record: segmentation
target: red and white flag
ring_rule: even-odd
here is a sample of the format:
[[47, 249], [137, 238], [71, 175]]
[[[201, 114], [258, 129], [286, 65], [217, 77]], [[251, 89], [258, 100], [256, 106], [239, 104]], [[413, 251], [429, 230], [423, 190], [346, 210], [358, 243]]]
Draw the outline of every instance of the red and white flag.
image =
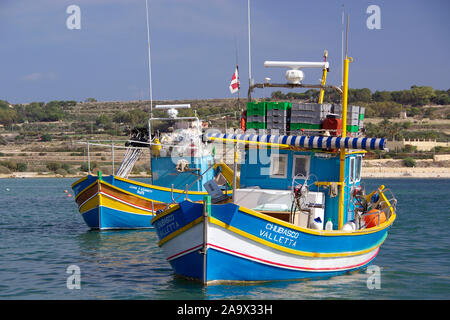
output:
[[238, 71], [238, 66], [236, 66], [236, 69], [232, 77], [232, 79], [229, 87], [230, 91], [232, 94], [236, 93], [240, 89], [240, 85]]

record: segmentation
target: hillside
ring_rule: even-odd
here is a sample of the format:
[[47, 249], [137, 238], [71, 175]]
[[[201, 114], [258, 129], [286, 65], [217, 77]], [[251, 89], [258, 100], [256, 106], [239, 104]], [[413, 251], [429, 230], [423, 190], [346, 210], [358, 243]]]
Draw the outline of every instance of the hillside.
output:
[[[56, 121], [12, 121], [12, 123], [0, 126], [0, 176], [20, 175], [24, 172], [32, 172], [44, 175], [83, 175], [87, 168], [87, 158], [86, 145], [78, 142], [89, 140], [92, 144], [97, 141], [126, 140], [132, 127], [139, 125], [146, 125], [149, 113], [149, 101], [107, 102], [82, 102], [60, 103], [59, 115], [54, 111], [53, 117], [60, 118]], [[365, 125], [370, 134], [392, 135], [388, 138], [434, 139], [445, 143], [450, 136], [450, 119], [447, 119], [450, 109], [449, 105], [424, 106], [432, 110], [432, 119], [417, 116], [400, 119], [366, 118]], [[206, 99], [199, 100], [155, 101], [153, 105], [162, 104], [191, 104], [192, 109], [181, 109], [179, 116], [192, 116], [196, 114], [203, 120], [209, 121], [209, 126], [222, 129], [238, 126], [240, 109], [245, 107], [246, 99], [241, 99], [239, 106], [236, 99]], [[393, 158], [401, 159], [407, 157], [418, 159], [432, 159], [435, 153], [443, 154], [450, 153], [450, 148], [443, 147], [426, 152], [412, 148], [398, 152], [368, 154], [368, 158]], [[90, 151], [92, 171], [99, 169], [107, 174], [112, 171], [111, 147], [102, 147], [91, 144]], [[149, 162], [148, 154], [138, 162], [134, 174], [149, 174]], [[123, 156], [123, 149], [115, 151], [115, 169], [119, 166]], [[442, 169], [448, 167], [447, 162], [436, 162], [435, 166]], [[154, 116], [159, 117], [164, 116], [164, 112], [155, 110]], [[41, 104], [42, 111], [50, 114], [45, 104]], [[31, 109], [29, 105], [17, 107], [24, 110]], [[34, 109], [40, 105], [33, 105]]]

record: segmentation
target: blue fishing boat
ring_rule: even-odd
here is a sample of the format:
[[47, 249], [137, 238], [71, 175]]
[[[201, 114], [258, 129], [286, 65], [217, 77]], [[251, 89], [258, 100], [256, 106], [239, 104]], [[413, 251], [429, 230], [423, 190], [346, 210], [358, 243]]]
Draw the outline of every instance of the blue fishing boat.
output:
[[[318, 177], [306, 179], [302, 184], [294, 184], [291, 190], [272, 189], [272, 186], [282, 183], [289, 186], [288, 179], [271, 176], [261, 177], [266, 182], [258, 181], [252, 174], [255, 168], [247, 161], [241, 165], [240, 189], [235, 190], [234, 201], [216, 204], [186, 200], [157, 215], [152, 221], [158, 233], [159, 243], [176, 274], [200, 280], [206, 283], [237, 281], [258, 281], [300, 279], [332, 276], [366, 267], [377, 255], [395, 218], [395, 199], [386, 197], [390, 194], [382, 187], [367, 195], [362, 192], [360, 181], [360, 167], [356, 165], [362, 158], [362, 152], [346, 152], [346, 170], [344, 208], [345, 215], [339, 215], [339, 198], [330, 191], [333, 187], [333, 179], [339, 176], [338, 158], [332, 156], [322, 157], [326, 152], [281, 150], [276, 157], [287, 158], [286, 165], [287, 172], [297, 164], [294, 159], [308, 157], [310, 162], [310, 178], [314, 173]], [[282, 136], [278, 140], [291, 140], [287, 144], [295, 147], [307, 145], [318, 137]], [[262, 141], [272, 141], [270, 136], [229, 136], [225, 135], [218, 139], [234, 139], [244, 143], [253, 138]], [[384, 148], [384, 141], [367, 139], [365, 144]], [[364, 138], [347, 139], [348, 143], [362, 144]], [[325, 230], [324, 221], [334, 226], [332, 230]], [[244, 188], [248, 185], [257, 185], [261, 188]], [[339, 146], [338, 139], [332, 146]], [[322, 142], [329, 143], [332, 137]], [[265, 168], [270, 169], [270, 163]]]
[[[348, 68], [351, 58], [346, 58], [344, 62], [343, 88], [332, 87], [342, 94], [341, 121], [336, 121], [336, 114], [328, 115], [321, 123], [321, 130], [309, 135], [304, 134], [296, 135], [280, 119], [287, 113], [283, 110], [265, 114], [267, 127], [274, 124], [280, 125], [278, 130], [269, 130], [264, 134], [251, 133], [231, 134], [205, 134], [205, 139], [223, 144], [229, 143], [235, 146], [235, 158], [234, 175], [237, 176], [237, 146], [244, 147], [240, 171], [240, 189], [234, 189], [231, 197], [225, 196], [217, 186], [210, 186], [210, 195], [202, 201], [187, 199], [170, 207], [152, 219], [159, 238], [159, 244], [176, 275], [201, 281], [205, 284], [323, 278], [338, 275], [367, 267], [376, 257], [396, 217], [396, 200], [392, 193], [382, 185], [368, 194], [361, 183], [362, 160], [367, 150], [385, 150], [386, 139], [361, 137], [359, 132], [347, 131], [347, 112]], [[323, 103], [323, 90], [331, 87], [324, 84], [329, 63], [299, 62], [266, 62], [264, 66], [311, 67], [322, 67], [323, 73], [318, 108], [321, 113]], [[286, 72], [288, 83], [279, 86], [293, 88], [298, 87], [311, 88], [315, 85], [302, 85], [303, 72]], [[246, 109], [252, 108], [250, 92], [253, 88], [269, 86], [265, 83], [251, 85], [249, 92], [249, 103]], [[306, 126], [300, 132], [314, 131], [314, 127]], [[290, 134], [280, 135], [279, 129], [285, 130]], [[310, 105], [298, 109], [307, 110]], [[291, 111], [291, 122], [295, 115]]]
[[[79, 211], [84, 221], [90, 228], [103, 230], [153, 228], [151, 221], [157, 211], [166, 208], [168, 204], [181, 201], [187, 196], [194, 201], [202, 200], [207, 193], [203, 184], [215, 177], [218, 172], [213, 169], [219, 166], [225, 171], [230, 170], [225, 163], [214, 164], [211, 146], [201, 140], [202, 132], [198, 118], [194, 117], [173, 118], [151, 118], [151, 122], [165, 120], [178, 123], [185, 127], [164, 132], [160, 132], [148, 143], [148, 135], [139, 135], [139, 140], [133, 135], [127, 143], [127, 150], [121, 165], [114, 174], [104, 177], [100, 171], [95, 175], [90, 174], [71, 184]], [[151, 162], [151, 174], [150, 182], [142, 182], [130, 179], [128, 176], [134, 165], [145, 150], [150, 150]], [[190, 128], [186, 128], [186, 121], [192, 121]]]

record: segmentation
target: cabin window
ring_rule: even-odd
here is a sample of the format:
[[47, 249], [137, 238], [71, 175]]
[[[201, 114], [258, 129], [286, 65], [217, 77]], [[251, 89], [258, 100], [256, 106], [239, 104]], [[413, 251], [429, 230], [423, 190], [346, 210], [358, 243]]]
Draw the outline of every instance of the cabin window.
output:
[[356, 181], [360, 181], [361, 179], [362, 160], [362, 156], [358, 155], [356, 159]]
[[287, 154], [272, 154], [270, 158], [271, 158], [270, 169], [270, 176], [274, 178], [286, 178], [287, 176], [287, 158], [288, 160]]
[[355, 165], [356, 159], [354, 158], [350, 158], [350, 172], [349, 170], [350, 183], [352, 183], [356, 181], [355, 169]]
[[295, 157], [294, 155], [293, 168], [293, 177], [297, 176], [301, 177], [302, 176], [307, 177], [309, 174], [310, 164], [310, 160], [309, 156], [300, 155], [296, 155]]

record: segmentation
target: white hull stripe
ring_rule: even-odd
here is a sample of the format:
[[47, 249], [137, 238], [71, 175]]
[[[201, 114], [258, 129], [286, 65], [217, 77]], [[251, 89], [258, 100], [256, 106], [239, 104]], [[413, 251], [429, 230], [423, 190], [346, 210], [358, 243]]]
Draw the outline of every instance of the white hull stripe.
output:
[[166, 258], [167, 261], [172, 261], [170, 260], [176, 259], [180, 257], [190, 253], [199, 249], [203, 247], [203, 244], [199, 244], [199, 245], [193, 247], [180, 252], [175, 254], [171, 256]]
[[[207, 246], [226, 253], [232, 254], [232, 255], [258, 262], [268, 265], [294, 270], [310, 271], [321, 272], [334, 271], [338, 271], [356, 268], [364, 265], [368, 263], [375, 258], [379, 251], [379, 248], [376, 249], [375, 253], [366, 260], [360, 263], [355, 264], [341, 267], [314, 268], [308, 267], [302, 267], [291, 265], [284, 264], [276, 262], [263, 259], [229, 249], [209, 243], [208, 242]], [[194, 247], [185, 250], [166, 258], [167, 262], [173, 260], [200, 249], [203, 245], [201, 244]]]
[[284, 268], [295, 270], [313, 271], [320, 272], [333, 271], [337, 271], [356, 268], [364, 265], [368, 263], [378, 255], [379, 248], [377, 248], [375, 253], [371, 257], [366, 260], [362, 262], [357, 264], [340, 267], [317, 268], [303, 267], [288, 265], [276, 262], [263, 259], [232, 250], [222, 247], [211, 244], [208, 244], [208, 246], [223, 252], [229, 253], [233, 255], [243, 257], [244, 259], [248, 259], [269, 265]]

